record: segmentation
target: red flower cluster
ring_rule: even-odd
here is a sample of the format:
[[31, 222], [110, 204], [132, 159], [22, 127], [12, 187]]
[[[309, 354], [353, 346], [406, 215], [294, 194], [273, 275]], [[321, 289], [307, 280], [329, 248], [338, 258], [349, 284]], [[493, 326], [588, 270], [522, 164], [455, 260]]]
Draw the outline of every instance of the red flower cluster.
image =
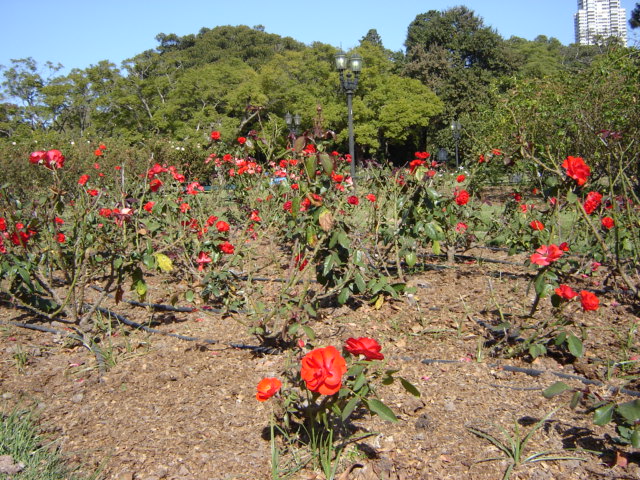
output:
[[580, 157], [575, 157], [569, 156], [563, 161], [562, 167], [565, 168], [567, 175], [575, 180], [580, 187], [585, 184], [590, 173], [590, 167], [585, 164], [584, 160]]
[[613, 228], [615, 224], [615, 223], [612, 217], [607, 216], [601, 219], [601, 223], [603, 227], [609, 230]]
[[587, 197], [583, 205], [586, 213], [589, 214], [593, 213], [601, 204], [602, 196], [599, 192], [592, 191], [587, 194]]
[[456, 204], [462, 206], [467, 204], [470, 198], [469, 194], [466, 190], [462, 190], [458, 192], [455, 192], [454, 196]]
[[235, 250], [234, 245], [227, 241], [224, 242], [218, 245], [218, 247], [223, 253], [228, 254], [233, 254]]

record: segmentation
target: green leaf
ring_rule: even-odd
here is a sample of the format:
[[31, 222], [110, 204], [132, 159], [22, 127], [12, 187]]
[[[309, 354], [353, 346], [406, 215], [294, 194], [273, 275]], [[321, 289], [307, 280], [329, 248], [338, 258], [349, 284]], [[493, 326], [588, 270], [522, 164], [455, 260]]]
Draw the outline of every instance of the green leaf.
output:
[[534, 344], [529, 347], [529, 353], [534, 359], [547, 353], [547, 351], [546, 347], [542, 344]]
[[584, 393], [580, 391], [576, 391], [572, 397], [570, 404], [570, 409], [575, 409], [579, 403], [582, 399]]
[[343, 230], [339, 230], [338, 233], [338, 242], [343, 248], [348, 249], [349, 249], [350, 245], [350, 243], [349, 239], [347, 235]]
[[379, 400], [375, 399], [371, 399], [367, 401], [368, 407], [371, 412], [376, 414], [385, 420], [393, 422], [397, 422], [397, 418], [391, 409]]
[[372, 295], [374, 295], [384, 288], [388, 283], [388, 282], [387, 278], [383, 276], [378, 279], [370, 288]]
[[326, 258], [323, 265], [323, 272], [322, 277], [326, 277], [332, 269], [334, 264], [334, 259], [332, 255], [330, 255], [326, 257]]
[[439, 241], [438, 240], [434, 240], [432, 244], [432, 250], [435, 255], [440, 255], [441, 253], [441, 245]]
[[352, 390], [356, 392], [362, 388], [362, 387], [366, 382], [366, 377], [363, 372], [361, 372], [356, 379], [352, 387]]
[[346, 375], [350, 377], [355, 377], [359, 375], [364, 371], [365, 367], [366, 366], [360, 363], [356, 363], [348, 370]]
[[357, 396], [353, 396], [347, 403], [343, 409], [341, 413], [341, 417], [342, 421], [346, 421], [347, 419], [355, 409], [361, 399]]
[[145, 254], [143, 257], [143, 263], [146, 267], [150, 269], [154, 269], [156, 265], [154, 256], [152, 255]]
[[576, 194], [570, 191], [570, 192], [567, 193], [567, 197], [566, 198], [568, 203], [576, 203], [578, 200], [578, 198]]
[[421, 395], [417, 388], [410, 382], [405, 379], [402, 377], [398, 377], [402, 385], [408, 393], [412, 394], [414, 396], [419, 398]]
[[535, 281], [534, 286], [535, 284], [535, 291], [538, 296], [543, 297], [546, 290], [546, 275], [544, 274], [540, 274], [536, 277]]
[[299, 329], [301, 325], [298, 323], [293, 323], [293, 324], [289, 326], [287, 333], [290, 335], [295, 335], [296, 333]]
[[616, 411], [619, 414], [626, 420], [630, 423], [634, 423], [640, 419], [640, 398], [635, 400], [620, 404], [617, 406]]
[[193, 291], [191, 290], [189, 290], [185, 292], [185, 298], [187, 302], [193, 302], [195, 295]]
[[549, 399], [561, 394], [573, 388], [561, 381], [558, 381], [553, 384], [543, 391], [542, 394], [545, 398]]
[[354, 280], [359, 293], [362, 293], [366, 291], [366, 285], [361, 274], [359, 274], [361, 273], [356, 271], [354, 275]]
[[338, 296], [338, 302], [340, 305], [344, 305], [346, 303], [350, 296], [350, 290], [348, 287], [344, 287]]
[[335, 231], [332, 235], [329, 242], [329, 245], [328, 245], [330, 249], [333, 249], [338, 242], [339, 236], [339, 232], [337, 231]]
[[316, 338], [314, 330], [310, 327], [306, 325], [302, 325], [302, 328], [303, 330], [310, 340], [314, 340]]
[[632, 446], [635, 448], [640, 448], [640, 431], [636, 430], [634, 430], [630, 437], [630, 441]]
[[601, 426], [605, 425], [611, 421], [613, 417], [614, 407], [615, 409], [615, 403], [610, 403], [595, 410], [593, 422], [597, 425]]
[[570, 334], [567, 339], [568, 347], [571, 354], [578, 358], [584, 354], [584, 348], [582, 342], [579, 338], [572, 334]]

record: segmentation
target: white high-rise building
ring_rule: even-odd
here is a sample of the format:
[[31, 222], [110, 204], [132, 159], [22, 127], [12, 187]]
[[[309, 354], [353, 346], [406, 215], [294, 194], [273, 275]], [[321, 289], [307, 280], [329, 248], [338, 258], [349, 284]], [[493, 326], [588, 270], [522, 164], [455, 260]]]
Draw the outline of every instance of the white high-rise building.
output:
[[592, 45], [609, 37], [619, 37], [626, 47], [627, 41], [626, 10], [620, 6], [620, 0], [578, 0], [578, 12], [574, 14], [575, 32], [575, 42], [586, 45]]

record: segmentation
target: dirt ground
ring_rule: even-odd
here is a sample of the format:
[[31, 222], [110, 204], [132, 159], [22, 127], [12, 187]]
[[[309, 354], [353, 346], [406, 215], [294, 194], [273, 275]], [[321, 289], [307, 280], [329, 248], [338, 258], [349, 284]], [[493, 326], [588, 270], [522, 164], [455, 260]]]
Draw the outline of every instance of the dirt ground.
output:
[[[570, 373], [620, 386], [622, 381], [607, 374], [607, 362], [619, 362], [640, 349], [635, 331], [638, 320], [634, 308], [612, 294], [599, 293], [602, 305], [597, 312], [582, 312], [577, 302], [568, 309], [587, 334], [585, 357], [573, 363], [546, 357], [532, 362], [495, 356], [485, 344], [492, 337], [485, 325], [499, 323], [498, 306], [510, 321], [533, 323], [549, 315], [549, 299], [543, 300], [534, 320], [524, 318], [531, 304], [530, 271], [517, 264], [523, 260], [484, 249], [467, 252], [503, 264], [465, 258], [451, 267], [436, 259], [408, 278], [416, 293], [383, 304], [379, 310], [367, 304], [322, 309], [322, 318], [311, 323], [318, 336], [314, 346], [342, 345], [348, 337], [371, 336], [381, 342], [388, 366], [418, 387], [422, 397], [414, 398], [397, 384], [380, 389], [381, 399], [399, 415], [397, 424], [366, 416], [355, 422], [360, 432], [373, 433], [345, 453], [340, 470], [340, 480], [407, 479], [499, 479], [507, 467], [506, 460], [482, 461], [502, 455], [490, 442], [470, 432], [469, 426], [500, 436], [498, 426], [527, 433], [531, 424], [558, 409], [526, 446], [529, 453], [549, 451], [584, 459], [530, 463], [516, 468], [512, 479], [543, 479], [640, 478], [639, 462], [627, 446], [628, 466], [612, 465], [615, 450], [613, 425], [594, 426], [584, 404], [571, 411], [567, 395], [548, 400], [540, 392], [559, 379], [549, 372], [537, 377], [500, 368], [507, 365]], [[255, 386], [263, 376], [279, 376], [288, 355], [259, 355], [226, 346], [230, 343], [256, 344], [238, 315], [225, 317], [200, 311], [168, 314], [109, 300], [105, 306], [138, 322], [149, 323], [159, 330], [218, 341], [215, 345], [140, 331], [114, 322], [109, 342], [116, 364], [101, 375], [91, 352], [57, 335], [10, 326], [9, 322], [29, 322], [56, 328], [5, 304], [0, 311], [0, 382], [1, 408], [36, 406], [41, 427], [71, 462], [90, 472], [101, 467], [103, 479], [131, 480], [180, 479], [271, 479], [269, 429], [272, 404], [255, 401]], [[167, 302], [167, 282], [152, 282], [148, 301]], [[598, 272], [573, 288], [600, 289], [602, 278]], [[322, 473], [307, 467], [290, 478], [323, 479]], [[632, 400], [597, 386], [590, 388], [606, 399]], [[424, 363], [427, 359], [454, 361], [450, 363]], [[566, 380], [572, 386], [585, 388], [580, 381]]]

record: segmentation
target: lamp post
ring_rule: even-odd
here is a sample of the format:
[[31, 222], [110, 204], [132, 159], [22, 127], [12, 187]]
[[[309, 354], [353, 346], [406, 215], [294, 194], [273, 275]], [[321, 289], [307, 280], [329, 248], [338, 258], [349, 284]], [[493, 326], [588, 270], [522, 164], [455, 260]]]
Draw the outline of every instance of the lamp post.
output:
[[[359, 75], [362, 67], [362, 58], [359, 54], [354, 54], [348, 59], [345, 53], [341, 51], [335, 56], [335, 65], [339, 73], [341, 88], [347, 95], [348, 125], [349, 143], [349, 154], [351, 158], [350, 174], [355, 186], [356, 168], [356, 163], [354, 142], [353, 125], [352, 98], [357, 87]], [[348, 69], [347, 74], [344, 73]]]
[[456, 169], [460, 168], [459, 167], [459, 144], [461, 128], [462, 128], [460, 122], [457, 120], [453, 120], [451, 124], [451, 128], [453, 136], [455, 143], [455, 149]]
[[288, 128], [289, 128], [290, 134], [294, 135], [298, 135], [298, 129], [301, 123], [301, 116], [298, 114], [292, 115], [288, 111], [285, 115], [285, 122]]

